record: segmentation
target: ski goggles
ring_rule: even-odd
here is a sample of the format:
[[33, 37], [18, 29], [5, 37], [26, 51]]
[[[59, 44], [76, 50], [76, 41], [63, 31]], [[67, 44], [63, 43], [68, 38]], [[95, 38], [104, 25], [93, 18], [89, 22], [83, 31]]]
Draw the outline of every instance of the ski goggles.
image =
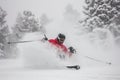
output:
[[64, 38], [60, 38], [58, 37], [59, 42], [63, 43], [65, 40]]
[[65, 42], [63, 41], [66, 39], [62, 38], [58, 40], [61, 42]]

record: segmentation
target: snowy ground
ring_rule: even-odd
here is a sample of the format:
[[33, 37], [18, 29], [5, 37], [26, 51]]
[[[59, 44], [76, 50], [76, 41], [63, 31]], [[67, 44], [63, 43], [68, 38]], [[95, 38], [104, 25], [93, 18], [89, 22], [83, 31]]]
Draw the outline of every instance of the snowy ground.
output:
[[[120, 66], [114, 63], [117, 60], [114, 60], [113, 56], [111, 59], [113, 63], [114, 64], [110, 65], [94, 61], [80, 57], [78, 53], [78, 55], [74, 61], [74, 58], [69, 61], [72, 61], [71, 65], [72, 64], [76, 63], [78, 64], [82, 67], [81, 68], [80, 70], [70, 69], [65, 68], [64, 66], [69, 64], [67, 64], [63, 62], [58, 60], [56, 56], [54, 55], [55, 51], [54, 53], [55, 50], [50, 47], [48, 47], [46, 45], [46, 43], [40, 43], [38, 40], [37, 42], [25, 43], [19, 44], [18, 47], [20, 51], [19, 52], [25, 54], [21, 54], [19, 58], [15, 59], [4, 59], [0, 60], [0, 79], [3, 80], [73, 80], [77, 79], [78, 80], [120, 80]], [[27, 34], [24, 39], [25, 40], [29, 40], [33, 38], [33, 39], [37, 39], [36, 32], [35, 34], [31, 33], [32, 34]], [[100, 56], [100, 58], [104, 60], [105, 59]], [[81, 62], [79, 61], [82, 59], [83, 59]], [[84, 50], [87, 52], [89, 51]], [[30, 36], [32, 35], [33, 37]], [[47, 50], [45, 49], [47, 48]], [[95, 56], [95, 53], [94, 54]]]
[[119, 67], [110, 66], [102, 67], [86, 68], [81, 68], [80, 70], [76, 70], [64, 69], [65, 68], [61, 69], [28, 69], [24, 68], [20, 65], [18, 63], [15, 59], [7, 60], [7, 59], [5, 60], [1, 60], [0, 63], [0, 80], [76, 80], [74, 79], [81, 80], [120, 80], [120, 71]]

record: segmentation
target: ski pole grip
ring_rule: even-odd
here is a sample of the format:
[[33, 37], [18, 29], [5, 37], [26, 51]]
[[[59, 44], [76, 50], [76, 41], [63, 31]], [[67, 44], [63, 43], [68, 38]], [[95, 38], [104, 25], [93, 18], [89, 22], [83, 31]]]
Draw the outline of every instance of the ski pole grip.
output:
[[6, 42], [9, 44], [10, 44], [10, 42]]
[[43, 39], [47, 40], [48, 40], [48, 39], [44, 33], [44, 37], [46, 38]]

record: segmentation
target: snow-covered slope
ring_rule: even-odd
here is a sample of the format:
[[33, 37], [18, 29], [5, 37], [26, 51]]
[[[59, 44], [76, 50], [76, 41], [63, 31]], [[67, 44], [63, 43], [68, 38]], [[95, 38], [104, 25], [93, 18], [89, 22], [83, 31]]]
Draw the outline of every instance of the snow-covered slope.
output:
[[[21, 43], [17, 45], [19, 51], [19, 57], [15, 59], [6, 59], [0, 60], [0, 80], [78, 80], [120, 80], [120, 68], [119, 55], [120, 57], [119, 51], [120, 53], [119, 47], [117, 47], [114, 43], [113, 37], [111, 35], [108, 30], [102, 29], [97, 29], [93, 31], [95, 32], [88, 34], [82, 34], [84, 31], [79, 28], [79, 24], [76, 24], [70, 20], [66, 21], [66, 19], [62, 17], [57, 14], [58, 13], [62, 16], [61, 11], [65, 11], [60, 9], [64, 8], [63, 7], [61, 8], [59, 4], [56, 8], [54, 4], [53, 6], [55, 10], [57, 7], [57, 12], [54, 12], [49, 14], [49, 12], [53, 11], [49, 11], [49, 7], [46, 8], [45, 6], [41, 5], [42, 11], [41, 9], [39, 13], [38, 6], [31, 6], [32, 4], [31, 2], [28, 6], [30, 7], [26, 7], [20, 6], [23, 4], [24, 0], [21, 2], [22, 0], [12, 7], [14, 7], [12, 10], [16, 8], [15, 12], [16, 13], [12, 14], [11, 8], [9, 8], [12, 3], [17, 1], [13, 0], [10, 2], [11, 1], [7, 0], [1, 0], [2, 2], [2, 6], [8, 11], [9, 25], [13, 24], [14, 21], [11, 22], [11, 15], [13, 18], [13, 15], [20, 11], [24, 9], [28, 9], [32, 10], [37, 14], [42, 13], [40, 12], [48, 12], [47, 14], [51, 15], [55, 17], [52, 22], [46, 26], [45, 25], [48, 38], [56, 38], [57, 34], [61, 32], [65, 34], [67, 38], [66, 39], [65, 43], [67, 47], [72, 46], [77, 50], [77, 54], [75, 54], [72, 58], [65, 61], [60, 60], [56, 55], [56, 50], [50, 46], [46, 41], [46, 43], [42, 43], [41, 41], [30, 42], [26, 43]], [[29, 33], [25, 35], [25, 37], [21, 40], [39, 40], [43, 38], [43, 34], [39, 33]], [[67, 69], [63, 66], [69, 65], [73, 65], [74, 64], [78, 64], [82, 67], [81, 68], [80, 70], [75, 70]], [[99, 60], [104, 62], [102, 62], [96, 61], [86, 57], [84, 56], [86, 56]], [[105, 63], [103, 63], [107, 61], [112, 63], [112, 65], [109, 65]], [[28, 2], [26, 0], [24, 4], [26, 6]], [[78, 0], [73, 0], [70, 2], [74, 2], [77, 1], [78, 3]], [[41, 2], [42, 3], [46, 3], [42, 0], [40, 0]], [[35, 0], [30, 1], [34, 3]], [[52, 0], [53, 2], [59, 0]], [[5, 4], [10, 4], [5, 6], [3, 6]], [[40, 1], [36, 0], [36, 3]], [[64, 0], [63, 2], [60, 3], [64, 3]], [[39, 5], [39, 3], [36, 4]], [[59, 11], [59, 9], [60, 10], [60, 14]], [[103, 38], [102, 40], [100, 39]]]

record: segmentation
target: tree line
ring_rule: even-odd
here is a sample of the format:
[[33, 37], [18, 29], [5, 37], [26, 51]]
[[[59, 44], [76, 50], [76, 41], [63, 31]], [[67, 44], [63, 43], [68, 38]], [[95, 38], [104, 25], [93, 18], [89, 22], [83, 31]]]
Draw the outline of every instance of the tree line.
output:
[[7, 16], [7, 12], [0, 7], [0, 58], [16, 57], [17, 55], [17, 51], [16, 44], [8, 44], [7, 42], [15, 41], [19, 41], [25, 34], [25, 33], [34, 32], [38, 32], [45, 33], [46, 31], [44, 26], [49, 22], [49, 20], [46, 14], [41, 15], [41, 17], [40, 18], [36, 18], [36, 16], [30, 11], [26, 11], [26, 10], [21, 13], [19, 13], [16, 19], [16, 22], [14, 26], [13, 27], [9, 27], [7, 23], [7, 20], [4, 18]]

